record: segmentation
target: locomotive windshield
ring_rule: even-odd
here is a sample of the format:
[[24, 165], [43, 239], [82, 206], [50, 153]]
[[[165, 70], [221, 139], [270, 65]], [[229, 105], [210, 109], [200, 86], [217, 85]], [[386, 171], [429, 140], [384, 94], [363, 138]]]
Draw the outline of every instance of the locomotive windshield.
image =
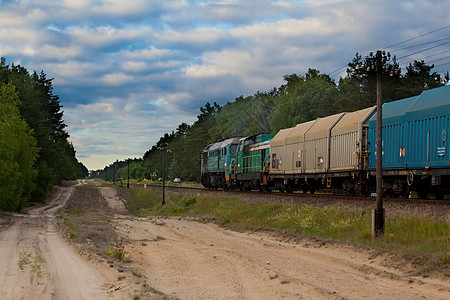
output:
[[238, 147], [238, 145], [236, 144], [232, 144], [230, 147], [230, 154], [236, 154]]

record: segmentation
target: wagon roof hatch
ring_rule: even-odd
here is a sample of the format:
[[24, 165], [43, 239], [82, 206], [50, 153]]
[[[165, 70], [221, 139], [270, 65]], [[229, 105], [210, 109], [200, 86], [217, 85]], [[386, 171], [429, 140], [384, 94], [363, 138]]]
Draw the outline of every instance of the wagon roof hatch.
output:
[[293, 127], [291, 128], [283, 129], [278, 132], [273, 138], [270, 143], [271, 147], [284, 145], [286, 136], [295, 128]]
[[329, 134], [330, 131], [333, 127], [345, 114], [346, 113], [340, 113], [330, 116], [329, 116], [322, 118], [317, 119], [315, 123], [312, 126], [307, 132], [305, 135], [305, 141], [308, 141], [322, 138], [326, 138]]
[[304, 136], [305, 134], [312, 126], [317, 120], [317, 119], [305, 123], [297, 124], [290, 133], [286, 136], [285, 141], [286, 144], [292, 144], [305, 141], [304, 140]]
[[376, 105], [368, 108], [345, 114], [332, 129], [332, 135], [338, 135], [358, 131], [361, 125], [366, 122], [369, 117], [373, 114], [376, 109]]

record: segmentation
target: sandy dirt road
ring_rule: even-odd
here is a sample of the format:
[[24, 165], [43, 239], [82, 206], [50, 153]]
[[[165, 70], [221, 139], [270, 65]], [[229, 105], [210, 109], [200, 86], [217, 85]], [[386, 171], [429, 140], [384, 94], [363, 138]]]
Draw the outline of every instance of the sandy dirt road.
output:
[[436, 281], [410, 277], [398, 270], [385, 266], [387, 257], [380, 256], [375, 259], [369, 259], [371, 255], [368, 251], [333, 244], [323, 245], [305, 242], [298, 244], [279, 241], [265, 233], [238, 233], [222, 229], [213, 224], [205, 224], [184, 219], [143, 218], [139, 220], [129, 219], [117, 219], [118, 227], [134, 241], [127, 248], [141, 267], [141, 272], [146, 275], [148, 284], [166, 294], [182, 299], [450, 299], [450, 283], [443, 281]]
[[450, 299], [450, 282], [446, 279], [415, 277], [407, 274], [404, 269], [395, 267], [388, 256], [380, 255], [375, 256], [371, 251], [348, 246], [309, 240], [287, 240], [277, 234], [266, 232], [240, 233], [223, 229], [212, 223], [203, 223], [198, 219], [150, 217], [137, 217], [128, 215], [122, 200], [112, 188], [107, 187], [86, 189], [78, 194], [89, 198], [89, 209], [95, 206], [102, 207], [102, 212], [109, 207], [110, 211], [107, 216], [108, 225], [115, 228], [118, 243], [126, 249], [128, 260], [118, 267], [121, 273], [117, 272], [116, 265], [98, 253], [80, 257], [57, 229], [55, 217], [56, 211], [67, 203], [71, 210], [75, 208], [80, 199], [76, 200], [72, 189], [83, 189], [83, 187], [61, 188], [55, 198], [47, 207], [33, 210], [27, 216], [17, 217], [9, 228], [0, 232], [0, 293], [2, 299], [101, 299], [105, 298], [130, 299], [137, 296], [141, 299], [350, 299]]
[[[26, 214], [13, 216], [9, 221], [14, 224], [0, 233], [0, 299], [108, 299], [108, 288], [112, 279], [111, 274], [105, 273], [93, 263], [85, 261], [64, 239], [56, 224], [55, 213], [63, 207], [72, 195], [73, 187], [58, 187], [47, 205], [31, 210]], [[120, 294], [113, 298], [122, 298]]]

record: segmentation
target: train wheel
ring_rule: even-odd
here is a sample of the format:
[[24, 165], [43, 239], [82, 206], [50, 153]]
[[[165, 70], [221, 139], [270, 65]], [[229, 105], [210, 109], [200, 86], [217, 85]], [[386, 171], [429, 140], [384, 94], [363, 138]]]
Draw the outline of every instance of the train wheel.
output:
[[417, 192], [420, 199], [426, 199], [428, 193], [428, 189], [426, 185], [421, 184], [417, 186]]
[[306, 194], [308, 190], [307, 186], [303, 186], [305, 187], [302, 187], [302, 190], [303, 194]]
[[439, 200], [443, 200], [444, 196], [445, 193], [443, 192], [441, 188], [436, 186], [436, 187], [433, 188], [433, 192], [435, 197], [435, 199]]
[[285, 189], [286, 193], [293, 193], [293, 192], [290, 186], [288, 185], [286, 185]]
[[360, 194], [362, 197], [366, 197], [368, 193], [369, 190], [368, 185], [369, 184], [363, 184], [361, 185]]
[[310, 188], [310, 194], [314, 194], [315, 193], [315, 189], [314, 188]]
[[384, 191], [382, 195], [384, 199], [385, 198], [392, 198], [393, 194], [394, 193], [390, 190], [386, 190], [388, 191]]
[[409, 198], [410, 194], [410, 187], [407, 185], [405, 185], [405, 187], [404, 191], [400, 194], [400, 198], [406, 199]]

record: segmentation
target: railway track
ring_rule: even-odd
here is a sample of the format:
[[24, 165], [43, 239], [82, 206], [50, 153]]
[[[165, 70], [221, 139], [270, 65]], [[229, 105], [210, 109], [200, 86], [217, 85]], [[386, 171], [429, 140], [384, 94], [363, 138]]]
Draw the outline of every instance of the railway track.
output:
[[[261, 198], [264, 200], [272, 199], [276, 201], [314, 204], [315, 202], [340, 203], [344, 202], [355, 203], [365, 203], [369, 205], [376, 202], [376, 197], [367, 197], [343, 195], [325, 194], [317, 193], [313, 194], [293, 193], [266, 192], [254, 191], [226, 190], [219, 189], [215, 190], [198, 187], [172, 186], [166, 186], [165, 189], [173, 191], [193, 191], [203, 193], [219, 193], [242, 196], [242, 197]], [[450, 207], [450, 200], [420, 199], [387, 198], [383, 198], [383, 202], [387, 205], [395, 203], [396, 204], [402, 204], [412, 206], [435, 206]], [[162, 189], [162, 185], [146, 185], [150, 188], [157, 189]], [[143, 184], [130, 184], [130, 186], [143, 188]]]

